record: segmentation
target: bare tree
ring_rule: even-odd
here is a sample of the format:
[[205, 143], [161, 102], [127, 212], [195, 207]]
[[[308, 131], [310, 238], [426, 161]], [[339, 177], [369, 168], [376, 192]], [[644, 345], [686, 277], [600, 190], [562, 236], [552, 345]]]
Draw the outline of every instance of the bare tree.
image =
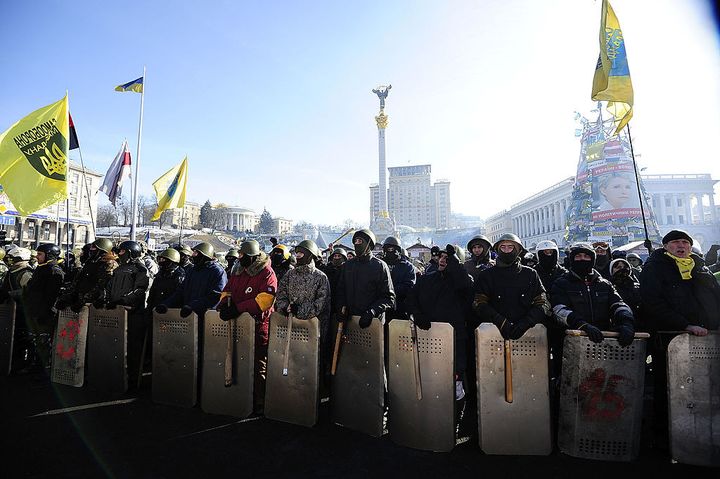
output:
[[128, 199], [122, 196], [117, 199], [117, 204], [116, 209], [119, 215], [122, 220], [122, 226], [128, 226], [132, 221], [132, 204]]
[[98, 227], [108, 227], [117, 225], [117, 213], [115, 207], [109, 203], [105, 204], [98, 205], [97, 212], [97, 223]]

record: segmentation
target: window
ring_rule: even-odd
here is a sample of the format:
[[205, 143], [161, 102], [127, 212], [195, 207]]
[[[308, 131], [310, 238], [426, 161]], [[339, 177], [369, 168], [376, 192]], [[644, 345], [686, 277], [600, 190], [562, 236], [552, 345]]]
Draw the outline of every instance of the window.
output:
[[666, 224], [671, 225], [673, 224], [673, 219], [672, 215], [668, 215], [667, 218], [667, 220]]
[[677, 200], [677, 205], [678, 207], [682, 207], [683, 205], [682, 198], [678, 197]]
[[671, 198], [667, 197], [665, 197], [664, 202], [666, 207], [670, 207], [671, 205]]
[[680, 224], [684, 224], [684, 216], [682, 215], [678, 215], [678, 223]]

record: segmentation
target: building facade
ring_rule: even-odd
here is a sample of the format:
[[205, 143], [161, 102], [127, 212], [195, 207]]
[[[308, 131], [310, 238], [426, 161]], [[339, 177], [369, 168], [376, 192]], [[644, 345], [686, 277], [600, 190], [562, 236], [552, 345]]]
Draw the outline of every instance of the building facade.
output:
[[62, 246], [80, 246], [93, 241], [95, 237], [94, 227], [97, 217], [97, 191], [101, 184], [102, 174], [87, 169], [83, 170], [78, 164], [70, 161], [68, 175], [68, 200], [50, 206], [26, 216], [20, 216], [4, 192], [0, 191], [0, 229], [6, 232], [6, 240], [25, 247], [35, 248], [41, 243], [53, 243]]
[[274, 231], [279, 235], [282, 235], [291, 233], [293, 224], [292, 220], [280, 217], [273, 218]]
[[[438, 180], [433, 184], [431, 180], [431, 164], [413, 165], [388, 168], [389, 174], [389, 186], [387, 192], [389, 213], [397, 225], [401, 225], [419, 228], [446, 229], [451, 226], [450, 182], [446, 180]], [[380, 197], [378, 185], [370, 185], [370, 219], [377, 217], [380, 211]]]
[[179, 227], [188, 228], [192, 228], [200, 224], [200, 213], [201, 205], [194, 202], [186, 201], [184, 207], [185, 208], [178, 208], [172, 209], [172, 216], [170, 220], [170, 224]]
[[[720, 226], [718, 222], [718, 211], [714, 197], [714, 186], [717, 180], [713, 180], [709, 174], [665, 174], [661, 175], [642, 175], [643, 184], [651, 202], [662, 235], [673, 229], [684, 229], [693, 237], [703, 250], [707, 250], [711, 244], [720, 244]], [[521, 238], [526, 248], [531, 249], [541, 240], [552, 240], [562, 247], [565, 243], [565, 220], [573, 189], [574, 177], [569, 177], [492, 216], [486, 220], [487, 233], [492, 237], [498, 237], [505, 232], [513, 232]]]
[[227, 206], [225, 209], [224, 222], [222, 225], [222, 229], [229, 231], [243, 232], [244, 231], [254, 231], [255, 228], [258, 222], [258, 216], [253, 210], [237, 206]]

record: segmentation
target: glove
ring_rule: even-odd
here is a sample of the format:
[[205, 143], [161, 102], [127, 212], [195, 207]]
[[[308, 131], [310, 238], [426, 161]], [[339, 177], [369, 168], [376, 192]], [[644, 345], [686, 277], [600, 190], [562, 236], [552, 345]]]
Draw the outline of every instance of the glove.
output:
[[232, 300], [228, 306], [227, 302], [223, 302], [218, 310], [219, 312], [220, 319], [227, 321], [231, 319], [237, 318], [240, 314], [236, 307], [235, 303]]
[[180, 316], [183, 318], [185, 318], [191, 315], [193, 312], [192, 308], [188, 305], [183, 305], [180, 311]]
[[419, 328], [423, 330], [429, 330], [431, 327], [431, 323], [430, 321], [425, 315], [421, 314], [413, 314], [413, 321], [415, 325]]
[[601, 330], [594, 326], [586, 322], [582, 321], [578, 328], [579, 329], [585, 332], [590, 340], [595, 343], [601, 343], [604, 338]]
[[120, 303], [117, 301], [108, 301], [105, 306], [106, 309], [115, 309]]
[[628, 322], [623, 322], [616, 330], [619, 334], [618, 343], [623, 347], [629, 346], [633, 341], [635, 332], [632, 323]]
[[344, 311], [345, 308], [337, 308], [335, 315], [335, 317], [338, 323], [343, 323], [347, 320], [347, 316]]
[[526, 318], [522, 318], [516, 323], [510, 332], [510, 339], [515, 340], [519, 339], [533, 326], [530, 320]]
[[84, 305], [82, 302], [77, 302], [70, 305], [70, 309], [75, 313], [80, 313]]
[[154, 311], [160, 314], [166, 314], [168, 310], [168, 308], [167, 306], [163, 304], [158, 304], [160, 305], [155, 306]]
[[70, 302], [66, 300], [62, 299], [59, 298], [56, 302], [54, 307], [58, 310], [62, 310], [67, 308], [70, 306]]
[[293, 303], [289, 305], [289, 309], [290, 313], [294, 316], [298, 316], [297, 315], [299, 311], [299, 305]]
[[499, 316], [499, 323], [495, 323], [499, 326], [498, 327], [503, 338], [507, 340], [513, 339], [512, 335], [515, 325], [512, 321], [501, 316]]
[[105, 301], [101, 299], [100, 299], [93, 301], [93, 306], [97, 309], [103, 309], [105, 305]]
[[374, 312], [372, 310], [368, 310], [362, 314], [360, 318], [359, 323], [360, 328], [364, 329], [370, 326], [372, 321], [375, 316]]

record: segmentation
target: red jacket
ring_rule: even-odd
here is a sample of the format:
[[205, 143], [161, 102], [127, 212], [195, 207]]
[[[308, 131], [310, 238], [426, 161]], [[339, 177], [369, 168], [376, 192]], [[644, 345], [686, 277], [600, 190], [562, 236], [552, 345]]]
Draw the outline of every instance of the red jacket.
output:
[[242, 267], [238, 261], [235, 265], [223, 292], [228, 292], [237, 309], [241, 314], [247, 312], [256, 319], [256, 334], [261, 345], [268, 345], [268, 329], [270, 316], [274, 311], [273, 305], [277, 289], [277, 278], [271, 267], [268, 256], [264, 253], [260, 253], [259, 257], [247, 268]]

